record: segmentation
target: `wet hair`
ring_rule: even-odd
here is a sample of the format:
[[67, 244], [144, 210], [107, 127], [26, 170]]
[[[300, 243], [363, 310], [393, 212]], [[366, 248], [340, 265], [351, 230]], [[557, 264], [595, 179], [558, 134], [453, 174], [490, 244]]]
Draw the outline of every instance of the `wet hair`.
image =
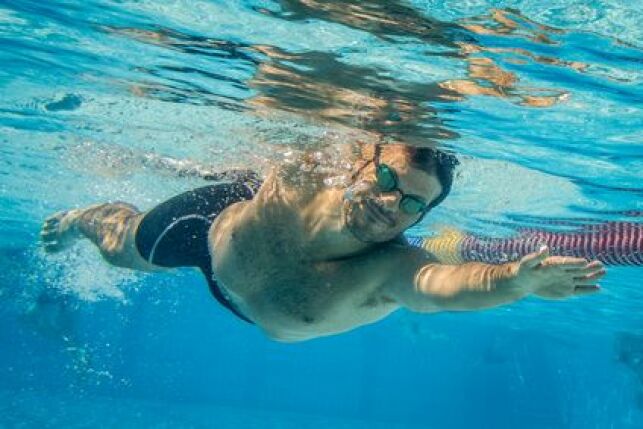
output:
[[428, 205], [426, 212], [440, 204], [447, 197], [451, 190], [453, 181], [455, 168], [459, 163], [458, 159], [453, 155], [437, 149], [426, 147], [422, 147], [406, 146], [406, 150], [410, 158], [410, 162], [413, 167], [421, 170], [431, 175], [435, 174], [441, 186], [442, 190], [440, 194]]

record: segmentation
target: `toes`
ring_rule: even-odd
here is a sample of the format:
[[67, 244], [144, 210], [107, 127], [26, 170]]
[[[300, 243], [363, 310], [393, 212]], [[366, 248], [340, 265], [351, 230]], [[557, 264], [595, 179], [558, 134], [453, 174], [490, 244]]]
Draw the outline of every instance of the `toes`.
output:
[[45, 223], [57, 222], [64, 216], [63, 212], [58, 212], [50, 216], [45, 219]]
[[43, 249], [48, 253], [55, 253], [60, 251], [63, 250], [64, 246], [60, 245], [62, 244], [55, 240], [54, 241], [44, 242], [43, 243]]
[[50, 216], [45, 219], [44, 224], [47, 225], [54, 224], [58, 224], [62, 219], [68, 212], [66, 209], [65, 211], [61, 211], [57, 212]]
[[69, 211], [61, 211], [56, 213], [55, 213], [44, 220], [40, 234], [40, 237], [44, 250], [51, 253], [56, 252], [64, 248], [61, 238], [61, 221]]
[[44, 241], [50, 241], [55, 239], [59, 234], [59, 221], [55, 219], [49, 219], [45, 220], [43, 224], [40, 234], [41, 239]]
[[57, 230], [59, 225], [59, 221], [51, 220], [45, 220], [45, 222], [43, 223], [41, 231], [43, 233]]
[[61, 220], [63, 216], [62, 212], [53, 215], [45, 219], [42, 226], [41, 234], [52, 233], [58, 230], [59, 225]]
[[41, 240], [44, 242], [51, 242], [56, 240], [59, 233], [55, 230], [43, 230], [40, 235]]

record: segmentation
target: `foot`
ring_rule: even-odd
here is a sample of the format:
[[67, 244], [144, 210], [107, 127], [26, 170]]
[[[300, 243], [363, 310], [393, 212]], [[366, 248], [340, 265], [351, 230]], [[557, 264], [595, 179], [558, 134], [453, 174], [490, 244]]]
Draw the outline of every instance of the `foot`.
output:
[[78, 233], [75, 227], [75, 221], [78, 217], [80, 210], [70, 210], [58, 212], [49, 217], [44, 221], [41, 232], [41, 239], [45, 251], [51, 253], [59, 252], [71, 246], [78, 237]]

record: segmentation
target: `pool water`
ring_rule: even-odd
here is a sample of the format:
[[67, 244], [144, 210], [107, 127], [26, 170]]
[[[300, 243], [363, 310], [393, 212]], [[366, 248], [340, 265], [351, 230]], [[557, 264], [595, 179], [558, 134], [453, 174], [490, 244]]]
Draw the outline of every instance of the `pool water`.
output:
[[196, 175], [176, 172], [220, 171], [229, 168], [263, 168], [295, 151], [362, 139], [438, 145], [457, 154], [461, 161], [452, 195], [411, 233], [428, 236], [445, 226], [490, 236], [507, 236], [524, 227], [555, 229], [567, 222], [641, 221], [643, 209], [643, 3], [620, 0], [487, 1], [313, 0], [249, 1], [60, 1], [0, 0], [0, 363], [0, 427], [407, 428], [643, 428], [643, 270], [635, 267], [611, 267], [598, 295], [565, 301], [528, 300], [482, 312], [423, 315], [400, 311], [383, 321], [342, 335], [294, 344], [275, 343], [231, 316], [212, 299], [199, 274], [188, 270], [148, 275], [107, 266], [88, 243], [80, 243], [65, 254], [45, 255], [37, 242], [41, 222], [53, 211], [109, 200], [124, 200], [146, 209], [171, 196], [206, 183]]

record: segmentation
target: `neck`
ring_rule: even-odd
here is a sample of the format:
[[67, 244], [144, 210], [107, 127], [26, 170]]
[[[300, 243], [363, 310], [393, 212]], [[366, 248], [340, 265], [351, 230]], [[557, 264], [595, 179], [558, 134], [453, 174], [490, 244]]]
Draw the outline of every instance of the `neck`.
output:
[[344, 193], [342, 189], [331, 188], [323, 191], [310, 201], [302, 211], [303, 219], [305, 223], [307, 232], [307, 245], [311, 250], [310, 254], [316, 255], [316, 259], [326, 260], [331, 259], [336, 259], [353, 255], [359, 253], [373, 245], [359, 240], [347, 228], [343, 213]]

